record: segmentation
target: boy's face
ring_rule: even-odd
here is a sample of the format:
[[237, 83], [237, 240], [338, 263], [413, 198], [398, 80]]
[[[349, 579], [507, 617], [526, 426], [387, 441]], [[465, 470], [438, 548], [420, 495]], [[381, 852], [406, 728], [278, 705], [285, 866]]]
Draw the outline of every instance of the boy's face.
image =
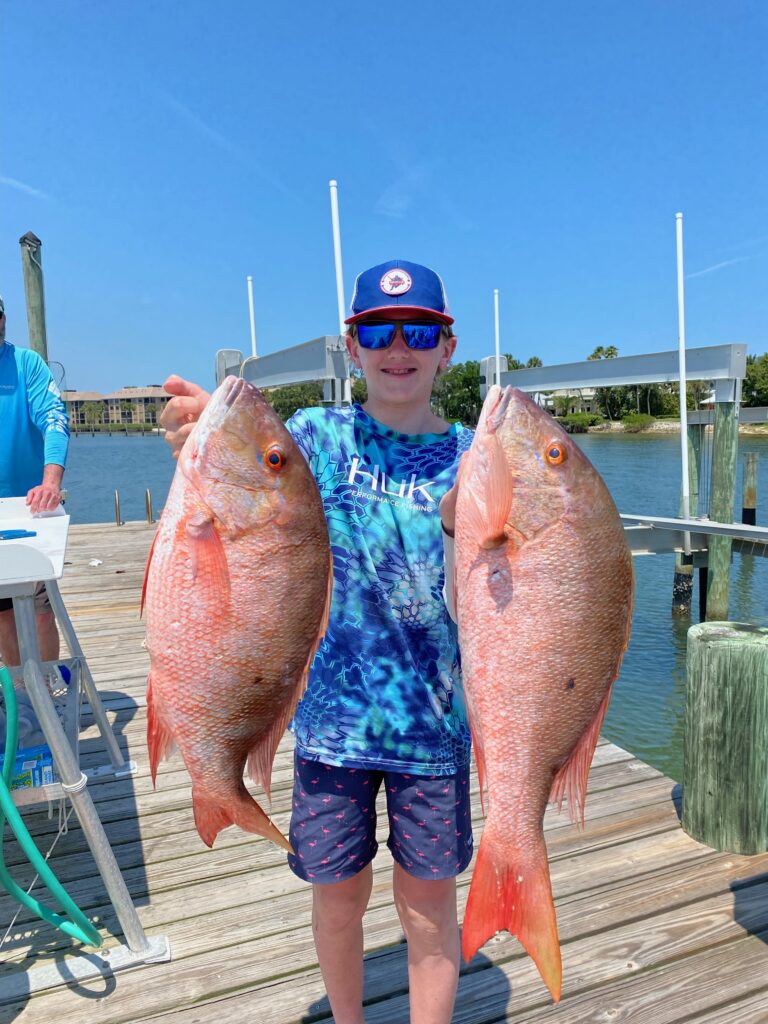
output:
[[[402, 331], [398, 328], [390, 345], [383, 349], [366, 349], [361, 346], [357, 337], [350, 334], [346, 337], [347, 350], [354, 365], [363, 372], [366, 381], [369, 398], [389, 404], [408, 404], [429, 403], [434, 380], [438, 371], [446, 369], [456, 347], [457, 337], [442, 334], [435, 349], [410, 349], [406, 343]], [[378, 315], [375, 319], [380, 322], [385, 319], [389, 322], [414, 322], [414, 315], [406, 316], [395, 309], [385, 315]], [[418, 322], [429, 322], [430, 318], [424, 315]]]

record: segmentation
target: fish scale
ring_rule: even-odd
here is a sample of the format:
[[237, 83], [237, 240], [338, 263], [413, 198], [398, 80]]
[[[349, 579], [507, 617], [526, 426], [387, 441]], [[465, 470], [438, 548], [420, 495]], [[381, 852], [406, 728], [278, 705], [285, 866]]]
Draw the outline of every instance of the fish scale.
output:
[[582, 819], [589, 766], [629, 635], [633, 592], [632, 559], [615, 504], [595, 468], [551, 416], [520, 391], [493, 387], [486, 398], [473, 444], [460, 469], [456, 514], [455, 588], [463, 678], [481, 787], [487, 786], [487, 817], [473, 874], [463, 926], [462, 949], [467, 961], [492, 934], [505, 929], [517, 935], [536, 963], [555, 1001], [561, 997], [562, 968], [543, 828], [547, 801], [568, 799], [572, 818]]

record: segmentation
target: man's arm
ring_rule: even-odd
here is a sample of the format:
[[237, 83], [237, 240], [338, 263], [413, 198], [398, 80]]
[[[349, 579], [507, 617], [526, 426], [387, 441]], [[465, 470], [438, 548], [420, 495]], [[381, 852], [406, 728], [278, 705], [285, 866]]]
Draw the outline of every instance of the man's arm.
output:
[[42, 482], [27, 493], [27, 504], [32, 512], [54, 510], [61, 502], [61, 486], [67, 454], [69, 437], [69, 423], [66, 409], [49, 368], [41, 358], [30, 355], [28, 359], [26, 384], [30, 418], [41, 432], [44, 444], [44, 465]]

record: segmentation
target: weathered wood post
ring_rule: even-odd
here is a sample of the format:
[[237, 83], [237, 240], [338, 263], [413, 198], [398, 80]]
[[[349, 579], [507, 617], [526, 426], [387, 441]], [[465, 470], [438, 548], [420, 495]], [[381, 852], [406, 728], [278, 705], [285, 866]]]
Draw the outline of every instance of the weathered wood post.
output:
[[717, 850], [751, 855], [768, 850], [768, 628], [739, 623], [709, 622], [694, 626], [688, 631], [686, 700], [684, 730], [683, 803], [682, 826], [691, 837]]
[[758, 452], [749, 452], [744, 454], [743, 469], [742, 508], [742, 523], [750, 525], [756, 525], [757, 490], [758, 462]]
[[[733, 523], [738, 443], [738, 404], [734, 401], [716, 401], [713, 442], [710, 517], [715, 522]], [[728, 619], [729, 584], [732, 542], [730, 537], [712, 535], [709, 539], [706, 614], [707, 621], [724, 621]]]
[[[689, 515], [692, 517], [698, 515], [699, 481], [701, 473], [701, 441], [704, 428], [703, 424], [693, 424], [688, 426], [688, 466], [689, 488]], [[675, 570], [672, 595], [672, 612], [676, 615], [690, 615], [693, 587], [693, 566], [692, 561], [685, 563], [683, 553], [677, 553], [675, 557]], [[679, 515], [683, 514], [682, 496]]]
[[43, 279], [41, 260], [41, 240], [31, 232], [28, 232], [19, 239], [26, 301], [30, 347], [48, 363], [47, 335], [46, 330]]

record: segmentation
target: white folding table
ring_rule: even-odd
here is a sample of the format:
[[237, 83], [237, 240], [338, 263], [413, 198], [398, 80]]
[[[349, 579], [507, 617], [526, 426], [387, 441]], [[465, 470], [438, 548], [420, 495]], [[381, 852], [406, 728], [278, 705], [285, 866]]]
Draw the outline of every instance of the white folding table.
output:
[[[167, 937], [146, 937], [87, 787], [89, 776], [108, 774], [118, 777], [135, 774], [136, 763], [125, 760], [115, 738], [83, 652], [56, 583], [63, 573], [69, 520], [61, 505], [55, 514], [32, 516], [23, 497], [0, 498], [0, 536], [18, 531], [31, 535], [0, 539], [0, 597], [12, 598], [22, 667], [9, 669], [17, 685], [23, 680], [55, 764], [60, 781], [42, 786], [12, 790], [14, 802], [21, 807], [66, 796], [72, 803], [128, 944], [110, 949], [108, 961], [90, 956], [67, 961], [60, 974], [58, 965], [35, 968], [19, 983], [19, 993], [41, 990], [61, 983], [106, 974], [120, 968], [171, 959]], [[40, 582], [44, 582], [56, 621], [69, 647], [70, 658], [60, 658], [54, 663], [42, 663], [33, 597]], [[110, 763], [85, 773], [79, 767], [79, 710], [84, 691], [109, 755]], [[65, 664], [71, 671], [71, 681], [63, 698], [57, 700], [45, 678], [51, 679], [57, 665]], [[4, 989], [13, 984], [13, 976], [4, 978]]]

